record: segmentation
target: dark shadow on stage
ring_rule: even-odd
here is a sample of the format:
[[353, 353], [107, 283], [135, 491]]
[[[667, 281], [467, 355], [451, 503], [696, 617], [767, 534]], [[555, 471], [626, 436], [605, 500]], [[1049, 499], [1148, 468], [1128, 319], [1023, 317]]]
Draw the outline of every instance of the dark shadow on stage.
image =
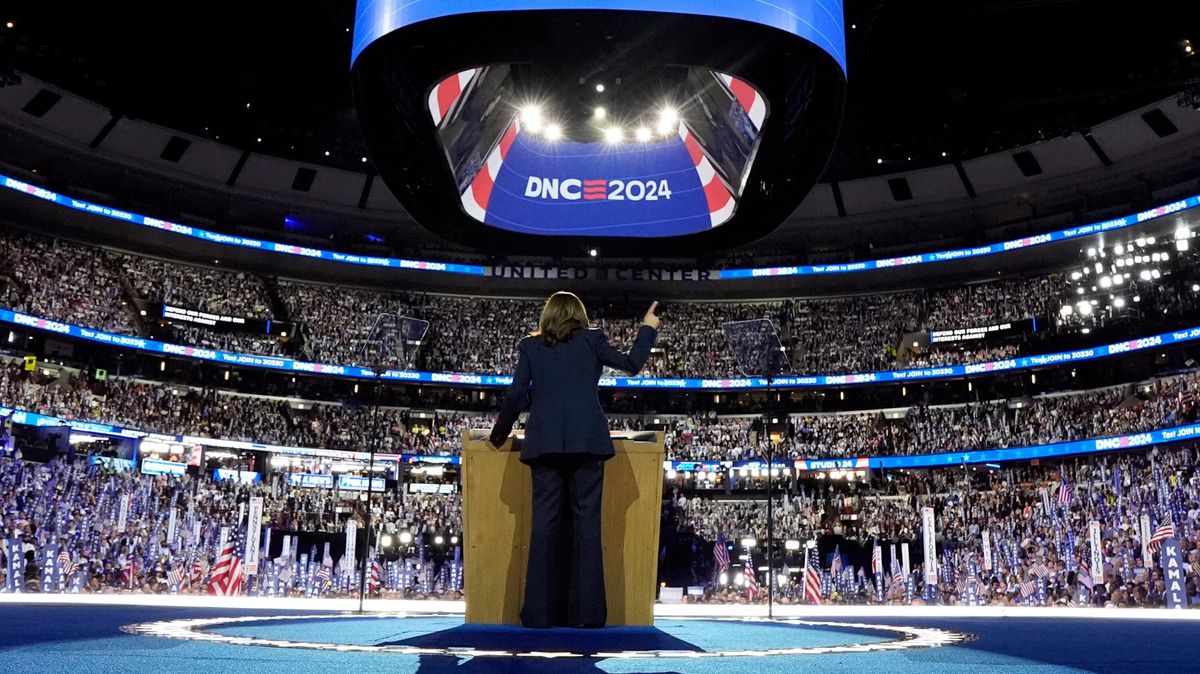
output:
[[603, 672], [596, 664], [603, 658], [589, 657], [597, 653], [621, 651], [646, 651], [659, 650], [700, 652], [700, 648], [653, 627], [611, 627], [600, 629], [575, 629], [569, 628], [529, 629], [513, 626], [465, 624], [449, 629], [391, 642], [384, 642], [379, 645], [400, 645], [433, 648], [470, 648], [482, 650], [503, 650], [513, 652], [567, 652], [585, 655], [580, 657], [541, 658], [537, 657], [503, 658], [485, 656], [463, 661], [463, 657], [450, 655], [420, 656], [419, 674], [439, 674], [508, 671], [580, 674]]

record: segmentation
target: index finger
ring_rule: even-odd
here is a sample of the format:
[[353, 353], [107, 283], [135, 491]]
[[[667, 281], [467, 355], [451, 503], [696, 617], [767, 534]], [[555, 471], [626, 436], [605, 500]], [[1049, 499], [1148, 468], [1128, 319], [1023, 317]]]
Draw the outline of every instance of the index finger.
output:
[[648, 313], [653, 314], [655, 311], [658, 305], [658, 301], [653, 301], [648, 311]]

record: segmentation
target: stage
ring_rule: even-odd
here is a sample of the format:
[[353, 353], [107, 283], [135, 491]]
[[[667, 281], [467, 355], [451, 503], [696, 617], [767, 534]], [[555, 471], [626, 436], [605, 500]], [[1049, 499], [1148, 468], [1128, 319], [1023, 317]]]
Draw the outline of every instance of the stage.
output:
[[1194, 637], [1200, 612], [1169, 611], [917, 607], [783, 607], [787, 616], [768, 620], [753, 607], [697, 605], [657, 606], [654, 627], [529, 630], [511, 627], [465, 625], [451, 602], [373, 602], [365, 616], [349, 613], [338, 601], [241, 600], [237, 609], [210, 605], [220, 598], [52, 595], [0, 598], [1, 646], [6, 670], [31, 672], [130, 671], [234, 672], [373, 671], [426, 673], [479, 671], [526, 672], [607, 672], [614, 673], [800, 671], [918, 670], [928, 672], [998, 669], [1028, 672], [1120, 672], [1189, 667], [1200, 659], [1200, 644]]

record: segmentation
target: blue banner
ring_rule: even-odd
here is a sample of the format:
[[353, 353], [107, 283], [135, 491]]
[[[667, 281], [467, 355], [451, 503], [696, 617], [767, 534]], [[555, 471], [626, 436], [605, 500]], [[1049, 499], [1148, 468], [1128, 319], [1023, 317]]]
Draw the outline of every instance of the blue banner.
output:
[[1046, 458], [1058, 456], [1121, 451], [1185, 440], [1193, 440], [1200, 436], [1200, 423], [1127, 435], [1004, 449], [978, 450], [911, 456], [874, 457], [869, 459], [869, 468], [930, 468], [934, 467]]
[[292, 486], [307, 488], [333, 488], [334, 484], [334, 476], [326, 474], [315, 474], [291, 473], [287, 475], [288, 484]]
[[260, 474], [255, 471], [245, 471], [234, 469], [215, 468], [212, 477], [215, 482], [230, 481], [246, 484], [256, 484], [260, 482]]
[[454, 2], [443, 0], [407, 0], [403, 2], [389, 2], [385, 0], [360, 0], [357, 4], [351, 58], [352, 64], [367, 46], [379, 38], [395, 30], [424, 21], [454, 16], [502, 11], [561, 10], [603, 10], [633, 12], [658, 12], [716, 17], [744, 21], [778, 29], [808, 40], [833, 57], [845, 72], [846, 67], [845, 36], [842, 0], [774, 0], [768, 3], [761, 0], [458, 0]]
[[158, 475], [168, 475], [181, 476], [185, 474], [187, 465], [183, 463], [147, 458], [142, 461], [141, 472], [145, 474]]
[[1185, 609], [1188, 605], [1188, 598], [1186, 588], [1186, 574], [1178, 539], [1172, 537], [1162, 542], [1160, 553], [1160, 562], [1165, 584], [1165, 598], [1168, 609]]
[[[368, 485], [367, 478], [358, 476], [348, 475], [339, 476], [337, 485], [339, 490], [364, 491], [368, 490]], [[386, 482], [384, 478], [372, 478], [370, 489], [375, 492], [381, 492], [385, 490]]]
[[10, 538], [5, 540], [5, 555], [7, 563], [5, 593], [23, 593], [24, 585], [25, 558], [23, 541], [19, 538]]
[[[1200, 326], [1103, 346], [974, 364], [836, 375], [780, 376], [770, 379], [771, 388], [815, 388], [875, 383], [923, 381], [1021, 370], [1080, 362], [1153, 348], [1191, 342], [1200, 339]], [[356, 366], [306, 362], [280, 357], [244, 354], [166, 343], [154, 340], [104, 332], [0, 308], [0, 322], [13, 324], [111, 345], [235, 366], [255, 367], [274, 370], [367, 379], [373, 379], [376, 375], [369, 369]], [[761, 389], [767, 386], [767, 378], [753, 377], [719, 379], [602, 377], [598, 386], [613, 388], [695, 389], [708, 390]], [[389, 370], [381, 377], [388, 381], [488, 387], [511, 385], [512, 375], [449, 373]]]

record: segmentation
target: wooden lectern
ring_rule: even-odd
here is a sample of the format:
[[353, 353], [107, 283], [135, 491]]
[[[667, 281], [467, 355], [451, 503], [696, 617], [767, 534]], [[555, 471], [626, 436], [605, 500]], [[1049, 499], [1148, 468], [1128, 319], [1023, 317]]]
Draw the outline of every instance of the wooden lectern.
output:
[[[463, 434], [462, 502], [464, 525], [464, 583], [467, 623], [498, 624], [520, 624], [519, 614], [524, 595], [531, 516], [531, 469], [519, 461], [520, 438], [511, 438], [497, 450], [487, 444], [488, 430], [466, 429]], [[605, 463], [602, 509], [602, 528], [608, 625], [651, 625], [653, 621], [663, 481], [664, 441], [663, 432], [613, 432], [616, 455]]]

